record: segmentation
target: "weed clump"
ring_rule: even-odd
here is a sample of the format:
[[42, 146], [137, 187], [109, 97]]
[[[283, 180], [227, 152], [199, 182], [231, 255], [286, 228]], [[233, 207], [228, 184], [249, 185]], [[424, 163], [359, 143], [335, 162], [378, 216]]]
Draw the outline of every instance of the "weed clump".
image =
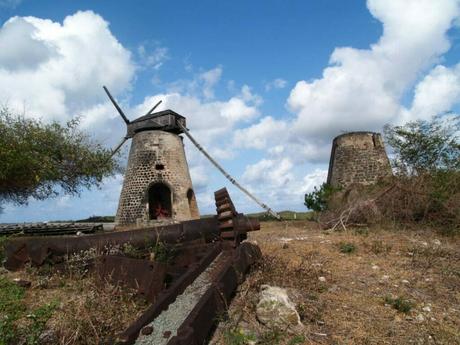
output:
[[388, 295], [384, 297], [385, 304], [391, 305], [394, 309], [395, 309], [400, 312], [408, 314], [414, 305], [408, 300], [401, 297], [394, 298]]
[[224, 332], [223, 337], [225, 345], [245, 345], [249, 343], [250, 342], [254, 342], [257, 340], [255, 335], [250, 333], [248, 334], [241, 329], [228, 329]]
[[356, 247], [353, 243], [347, 242], [348, 243], [341, 242], [339, 245], [339, 249], [341, 253], [351, 254], [352, 253], [356, 251]]

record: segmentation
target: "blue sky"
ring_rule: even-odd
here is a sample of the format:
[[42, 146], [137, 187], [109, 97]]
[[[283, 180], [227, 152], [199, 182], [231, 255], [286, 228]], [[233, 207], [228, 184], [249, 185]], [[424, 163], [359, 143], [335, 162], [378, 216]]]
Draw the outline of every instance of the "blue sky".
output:
[[[163, 106], [177, 111], [188, 118], [188, 126], [202, 144], [240, 181], [274, 209], [303, 210], [303, 194], [325, 180], [331, 141], [334, 136], [349, 130], [380, 130], [385, 123], [402, 123], [416, 119], [428, 119], [436, 113], [457, 110], [460, 96], [459, 0], [290, 1], [135, 1], [38, 1], [0, 0], [0, 102], [19, 112], [48, 121], [65, 121], [77, 115], [82, 117], [82, 128], [108, 146], [114, 146], [124, 133], [124, 125], [104, 95], [102, 85], [107, 84], [132, 119], [140, 115], [159, 99], [163, 99]], [[82, 218], [92, 215], [115, 214], [123, 176], [107, 180], [100, 190], [82, 191], [80, 197], [63, 196], [40, 202], [31, 200], [28, 206], [5, 205], [0, 222]], [[258, 211], [258, 207], [231, 186], [186, 140], [186, 150], [201, 213], [213, 213], [213, 191], [223, 186], [228, 186], [238, 209], [245, 212]], [[129, 145], [124, 146], [125, 159]]]

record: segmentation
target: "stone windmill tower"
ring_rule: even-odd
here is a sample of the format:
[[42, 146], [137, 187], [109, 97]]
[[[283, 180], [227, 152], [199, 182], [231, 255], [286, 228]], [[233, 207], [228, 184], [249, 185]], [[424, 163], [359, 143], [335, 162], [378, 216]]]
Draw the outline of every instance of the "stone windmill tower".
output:
[[115, 220], [118, 226], [140, 225], [155, 222], [176, 220], [180, 221], [199, 218], [199, 213], [185, 154], [181, 134], [186, 125], [185, 118], [171, 110], [167, 110], [153, 113], [155, 109], [161, 102], [157, 103], [147, 114], [130, 122], [105, 86], [104, 89], [117, 110], [127, 125], [127, 133], [119, 145], [114, 149], [113, 154], [117, 152], [127, 139], [132, 138], [127, 167]]
[[388, 176], [392, 174], [390, 163], [387, 155], [385, 149], [381, 134], [373, 132], [349, 132], [338, 136], [333, 140], [327, 180], [327, 183], [334, 187], [347, 187], [352, 184], [357, 184], [368, 185], [377, 182], [381, 177]]

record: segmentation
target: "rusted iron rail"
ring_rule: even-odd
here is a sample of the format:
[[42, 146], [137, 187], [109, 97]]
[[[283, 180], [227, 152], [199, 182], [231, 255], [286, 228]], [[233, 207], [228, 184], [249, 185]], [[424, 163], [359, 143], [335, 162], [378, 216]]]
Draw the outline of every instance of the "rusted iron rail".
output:
[[215, 325], [217, 319], [225, 313], [231, 298], [239, 284], [244, 280], [244, 276], [251, 265], [261, 258], [261, 253], [259, 247], [250, 243], [243, 243], [235, 249], [227, 251], [226, 255], [222, 255], [222, 262], [217, 264], [217, 267], [213, 281], [210, 287], [202, 297], [187, 318], [177, 330], [177, 335], [170, 339], [167, 345], [202, 345]]
[[[93, 248], [103, 249], [112, 246], [128, 243], [138, 248], [143, 248], [157, 242], [175, 244], [196, 239], [204, 239], [207, 241], [212, 241], [220, 237], [219, 221], [216, 217], [203, 219], [186, 221], [176, 224], [123, 231], [82, 236], [70, 236], [24, 237], [12, 239], [6, 244], [5, 248], [6, 260], [3, 267], [13, 271], [21, 269], [25, 263], [30, 261], [33, 265], [39, 266], [48, 258], [76, 253]], [[254, 230], [255, 222], [247, 218], [240, 214], [234, 217], [239, 232], [244, 232]]]
[[103, 224], [71, 223], [26, 223], [24, 224], [10, 224], [0, 225], [0, 236], [5, 235], [16, 235], [21, 234], [25, 236], [51, 236], [76, 234], [77, 232], [86, 233], [92, 233], [103, 230]]
[[65, 236], [33, 237], [35, 238], [24, 237], [12, 239], [8, 241], [5, 247], [6, 260], [3, 266], [9, 270], [17, 270], [22, 268], [26, 262], [30, 262], [34, 265], [39, 266], [48, 258], [76, 253], [93, 248], [103, 249], [112, 246], [128, 243], [137, 248], [143, 248], [157, 242], [168, 243], [173, 244], [201, 238], [211, 241], [219, 237], [218, 221], [214, 218], [187, 221], [177, 224], [124, 231], [119, 231], [83, 236]]
[[193, 265], [168, 289], [160, 293], [155, 303], [153, 304], [115, 340], [115, 344], [133, 344], [143, 327], [153, 320], [175, 300], [178, 295], [182, 293], [189, 284], [213, 261], [222, 250], [222, 245], [218, 242], [212, 246], [201, 260]]

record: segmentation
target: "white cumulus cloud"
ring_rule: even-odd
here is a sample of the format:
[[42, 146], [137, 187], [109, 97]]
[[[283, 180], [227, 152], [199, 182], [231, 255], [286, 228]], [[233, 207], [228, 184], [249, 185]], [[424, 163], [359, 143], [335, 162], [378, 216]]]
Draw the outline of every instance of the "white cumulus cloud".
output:
[[130, 52], [122, 46], [109, 30], [109, 24], [100, 16], [90, 11], [76, 13], [65, 18], [62, 24], [51, 20], [32, 17], [11, 17], [0, 29], [0, 102], [14, 109], [25, 109], [26, 115], [41, 117], [46, 120], [51, 119], [66, 120], [102, 102], [105, 96], [101, 91], [101, 86], [105, 84], [116, 94], [128, 89], [135, 71]]
[[291, 92], [288, 102], [289, 108], [296, 114], [295, 127], [298, 133], [314, 137], [332, 137], [344, 130], [378, 130], [385, 123], [397, 120], [401, 110], [401, 99], [404, 94], [424, 71], [438, 61], [441, 56], [449, 50], [450, 44], [447, 33], [460, 14], [459, 1], [453, 0], [410, 0], [404, 1], [368, 0], [368, 7], [372, 15], [383, 23], [383, 34], [378, 41], [368, 49], [359, 49], [348, 47], [336, 48], [330, 57], [330, 66], [325, 69], [321, 78], [310, 81], [299, 81]]

